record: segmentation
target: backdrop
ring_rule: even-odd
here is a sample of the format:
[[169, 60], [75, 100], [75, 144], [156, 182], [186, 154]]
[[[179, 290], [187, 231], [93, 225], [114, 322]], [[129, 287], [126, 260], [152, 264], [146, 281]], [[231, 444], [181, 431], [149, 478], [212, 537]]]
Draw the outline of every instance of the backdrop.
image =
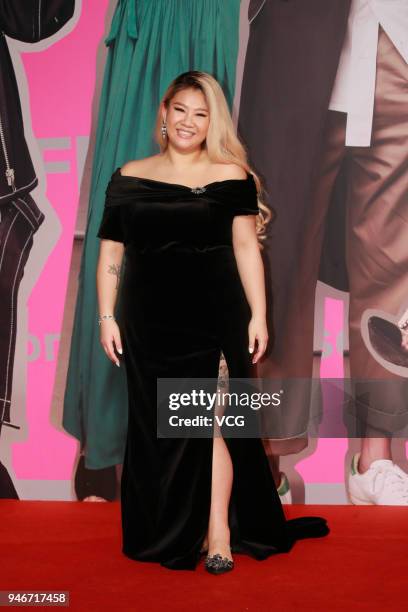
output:
[[[53, 37], [34, 45], [8, 40], [17, 77], [24, 117], [26, 135], [40, 184], [32, 194], [45, 215], [45, 221], [35, 236], [33, 250], [20, 288], [18, 332], [13, 384], [12, 421], [20, 426], [20, 430], [4, 428], [0, 441], [0, 459], [7, 468], [21, 499], [72, 499], [72, 473], [78, 450], [76, 441], [61, 429], [62, 401], [52, 403], [65, 302], [71, 297], [67, 291], [74, 237], [80, 238], [85, 229], [87, 201], [98, 100], [106, 53], [104, 42], [116, 3], [109, 0], [77, 0], [74, 18]], [[348, 444], [345, 440], [322, 439], [311, 441], [309, 448], [297, 457], [295, 465], [292, 458], [284, 459], [282, 466], [296, 480], [296, 471], [306, 482], [306, 503], [346, 503], [344, 488], [344, 462]], [[317, 302], [315, 349], [322, 350], [321, 375], [327, 377], [343, 377], [343, 350], [348, 348], [344, 337], [345, 295], [319, 285]], [[248, 36], [247, 10], [249, 0], [243, 0], [241, 6], [240, 43], [234, 111], [234, 121], [238, 114], [243, 67]]]

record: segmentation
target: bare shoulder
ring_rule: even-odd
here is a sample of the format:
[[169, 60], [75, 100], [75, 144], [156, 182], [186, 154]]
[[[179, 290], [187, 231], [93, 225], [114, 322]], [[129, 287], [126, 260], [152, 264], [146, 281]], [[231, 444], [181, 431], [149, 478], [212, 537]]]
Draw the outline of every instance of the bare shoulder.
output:
[[222, 180], [235, 179], [245, 179], [247, 176], [246, 170], [242, 167], [237, 164], [233, 163], [224, 164], [220, 163], [221, 164], [216, 164], [217, 168], [217, 172]]
[[121, 174], [124, 176], [132, 176], [143, 177], [148, 176], [151, 172], [152, 166], [155, 165], [158, 155], [154, 155], [152, 156], [136, 160], [131, 160], [125, 163], [121, 168]]

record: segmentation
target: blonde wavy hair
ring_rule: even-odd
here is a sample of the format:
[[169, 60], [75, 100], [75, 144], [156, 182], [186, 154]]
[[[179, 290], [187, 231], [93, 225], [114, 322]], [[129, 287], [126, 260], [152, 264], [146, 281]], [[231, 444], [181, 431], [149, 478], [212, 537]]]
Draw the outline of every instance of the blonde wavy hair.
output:
[[[199, 90], [204, 94], [209, 110], [209, 125], [205, 145], [210, 160], [215, 163], [235, 163], [253, 176], [257, 190], [257, 198], [260, 211], [256, 218], [256, 230], [260, 248], [263, 248], [262, 242], [266, 237], [266, 226], [272, 217], [271, 209], [264, 203], [263, 196], [265, 191], [259, 177], [249, 165], [245, 147], [236, 134], [225, 96], [221, 87], [215, 78], [207, 73], [199, 71], [191, 71], [181, 74], [170, 83], [162, 98], [161, 103], [167, 109], [172, 98], [180, 91], [191, 88]], [[154, 137], [159, 146], [162, 153], [167, 149], [169, 139], [163, 139], [161, 130], [162, 124], [161, 105], [159, 106], [154, 132]]]

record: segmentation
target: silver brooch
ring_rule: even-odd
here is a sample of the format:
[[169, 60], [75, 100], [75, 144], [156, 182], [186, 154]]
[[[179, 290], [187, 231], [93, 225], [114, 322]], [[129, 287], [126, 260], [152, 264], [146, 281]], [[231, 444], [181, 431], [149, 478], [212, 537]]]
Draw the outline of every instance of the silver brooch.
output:
[[198, 187], [194, 188], [191, 188], [191, 191], [195, 194], [200, 194], [205, 192], [206, 191], [206, 187]]

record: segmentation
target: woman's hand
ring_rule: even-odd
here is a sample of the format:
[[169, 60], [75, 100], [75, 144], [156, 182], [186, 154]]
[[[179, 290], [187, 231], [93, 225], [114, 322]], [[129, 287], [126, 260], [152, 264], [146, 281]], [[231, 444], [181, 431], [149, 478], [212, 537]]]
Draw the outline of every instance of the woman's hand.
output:
[[249, 352], [252, 353], [255, 349], [255, 341], [257, 341], [257, 348], [252, 361], [253, 364], [257, 363], [262, 356], [265, 352], [267, 347], [268, 341], [268, 332], [265, 318], [253, 316], [250, 321], [248, 329], [249, 341]]
[[402, 343], [401, 341], [402, 348], [406, 351], [408, 351], [408, 329], [401, 329], [402, 339]]
[[121, 366], [115, 353], [115, 348], [118, 353], [122, 355], [122, 346], [119, 328], [115, 320], [108, 319], [103, 319], [100, 324], [100, 341], [108, 358], [112, 361], [119, 367]]
[[401, 334], [401, 347], [406, 351], [408, 351], [408, 308], [404, 313], [401, 318], [398, 322], [398, 327], [400, 328]]

